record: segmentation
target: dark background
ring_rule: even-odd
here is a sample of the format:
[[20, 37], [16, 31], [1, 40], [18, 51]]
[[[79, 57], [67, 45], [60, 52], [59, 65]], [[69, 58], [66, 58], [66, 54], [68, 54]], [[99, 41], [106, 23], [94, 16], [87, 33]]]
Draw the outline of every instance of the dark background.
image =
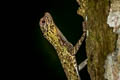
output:
[[[67, 79], [56, 52], [52, 45], [44, 38], [40, 29], [39, 25], [39, 21], [41, 17], [43, 17], [45, 12], [50, 12], [53, 18], [55, 23], [64, 35], [68, 40], [69, 41], [74, 45], [76, 44], [76, 43], [80, 38], [82, 34], [82, 23], [83, 19], [81, 16], [77, 15], [77, 10], [79, 6], [78, 5], [76, 1], [77, 0], [41, 0], [38, 2], [34, 2], [36, 1], [31, 2], [28, 7], [29, 7], [29, 12], [28, 14], [31, 19], [30, 25], [32, 25], [32, 53], [27, 61], [31, 63], [30, 64], [26, 69], [29, 69], [27, 73], [31, 74], [27, 77], [33, 78], [34, 80], [38, 79], [39, 80], [67, 80]], [[85, 45], [85, 41], [84, 41], [78, 52], [76, 56], [78, 64], [82, 62], [85, 58], [86, 59]], [[81, 72], [80, 70], [80, 75], [82, 80], [90, 80], [87, 70], [87, 67], [85, 67]]]

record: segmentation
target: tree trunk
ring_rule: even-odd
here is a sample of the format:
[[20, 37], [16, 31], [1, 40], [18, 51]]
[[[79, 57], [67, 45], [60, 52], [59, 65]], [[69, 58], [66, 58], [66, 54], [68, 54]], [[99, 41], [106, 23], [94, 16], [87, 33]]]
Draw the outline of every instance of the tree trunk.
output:
[[[91, 79], [92, 80], [105, 80], [104, 76], [105, 70], [104, 68], [105, 62], [107, 55], [113, 52], [115, 48], [115, 43], [117, 39], [116, 35], [117, 34], [113, 33], [112, 28], [109, 27], [107, 23], [107, 17], [109, 13], [110, 3], [110, 1], [108, 0], [87, 0], [89, 1], [85, 0], [88, 2], [84, 3], [81, 2], [82, 5], [83, 3], [86, 7], [85, 10], [85, 14], [81, 16], [85, 17], [84, 18], [84, 20], [86, 16], [87, 18], [86, 24], [87, 26], [87, 34], [86, 45], [86, 49], [88, 60], [88, 71], [90, 75]], [[78, 10], [78, 15], [80, 12], [80, 10]], [[81, 5], [80, 6], [82, 9]], [[84, 0], [80, 0], [82, 1]]]

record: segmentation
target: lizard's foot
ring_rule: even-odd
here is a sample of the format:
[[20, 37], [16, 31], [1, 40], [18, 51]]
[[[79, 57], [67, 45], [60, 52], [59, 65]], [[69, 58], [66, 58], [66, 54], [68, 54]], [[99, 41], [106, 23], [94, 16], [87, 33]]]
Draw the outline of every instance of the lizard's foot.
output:
[[78, 65], [79, 71], [81, 71], [87, 64], [88, 59], [85, 59], [83, 62]]

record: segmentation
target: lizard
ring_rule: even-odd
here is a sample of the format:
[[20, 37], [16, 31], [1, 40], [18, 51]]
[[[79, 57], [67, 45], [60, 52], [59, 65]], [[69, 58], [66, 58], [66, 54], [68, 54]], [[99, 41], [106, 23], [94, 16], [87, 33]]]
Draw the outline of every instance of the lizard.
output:
[[75, 55], [79, 49], [79, 48], [81, 45], [85, 37], [86, 33], [85, 27], [85, 23], [83, 23], [83, 33], [80, 39], [80, 41], [79, 39], [75, 46], [74, 46], [69, 42], [58, 28], [54, 22], [52, 17], [50, 13], [46, 12], [42, 18], [41, 18], [39, 23], [41, 31], [42, 31], [43, 35], [53, 46], [57, 52], [57, 54], [59, 58], [63, 68], [68, 80], [81, 80], [79, 73], [79, 70], [80, 70], [85, 67], [87, 63], [87, 59], [85, 59], [80, 65], [78, 69], [78, 67], [77, 62], [75, 56]]

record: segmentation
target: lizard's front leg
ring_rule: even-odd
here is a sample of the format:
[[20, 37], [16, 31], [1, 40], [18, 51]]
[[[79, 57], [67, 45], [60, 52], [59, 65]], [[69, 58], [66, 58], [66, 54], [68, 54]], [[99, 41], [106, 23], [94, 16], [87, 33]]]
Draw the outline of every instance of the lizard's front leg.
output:
[[[75, 55], [79, 49], [82, 44], [83, 40], [84, 41], [86, 34], [86, 22], [83, 22], [83, 33], [81, 37], [76, 44], [73, 49], [74, 51], [73, 50], [73, 55]], [[85, 59], [83, 62], [78, 65], [78, 67], [79, 71], [83, 69], [87, 64], [88, 59]]]
[[73, 48], [73, 51], [72, 55], [75, 55], [79, 49], [82, 44], [83, 40], [84, 41], [86, 34], [86, 22], [81, 23], [83, 24], [83, 33], [81, 37]]

